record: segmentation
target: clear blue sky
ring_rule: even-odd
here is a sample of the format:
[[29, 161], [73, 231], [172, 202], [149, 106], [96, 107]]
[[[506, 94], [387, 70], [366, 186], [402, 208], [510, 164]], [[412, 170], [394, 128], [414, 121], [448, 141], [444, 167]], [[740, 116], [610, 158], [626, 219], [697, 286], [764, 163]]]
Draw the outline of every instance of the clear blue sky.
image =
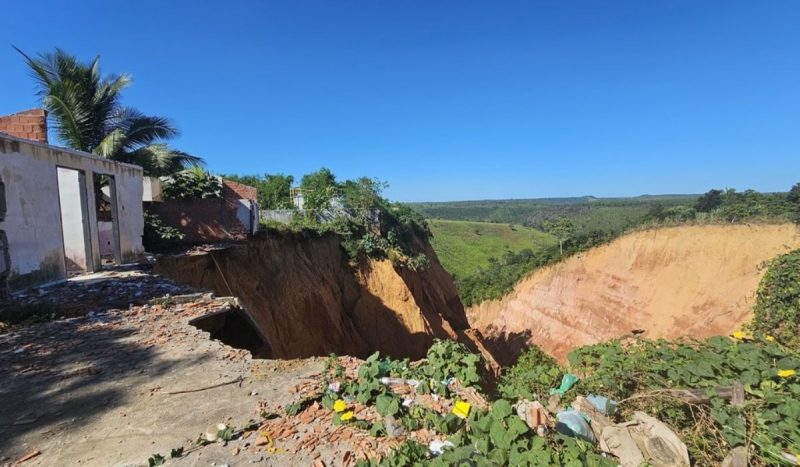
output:
[[800, 8], [799, 1], [518, 1], [347, 0], [303, 1], [47, 1], [3, 3], [0, 42], [0, 114], [36, 106], [32, 82], [11, 43], [32, 54], [58, 46], [86, 59], [100, 53], [104, 72], [129, 72], [135, 79], [124, 100], [144, 112], [173, 118], [183, 133], [173, 145], [205, 158], [212, 172], [302, 174], [327, 165], [342, 179], [366, 174], [390, 182], [389, 197], [401, 201], [513, 198], [583, 195], [614, 196], [705, 191], [715, 186], [769, 191], [785, 190], [800, 179]]

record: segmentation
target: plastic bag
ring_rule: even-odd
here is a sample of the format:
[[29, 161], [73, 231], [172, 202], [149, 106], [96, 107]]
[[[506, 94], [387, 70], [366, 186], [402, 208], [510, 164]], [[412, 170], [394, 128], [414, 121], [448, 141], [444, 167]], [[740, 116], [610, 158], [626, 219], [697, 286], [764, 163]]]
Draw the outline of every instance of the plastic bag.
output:
[[556, 417], [557, 421], [556, 426], [556, 431], [566, 435], [576, 437], [590, 442], [595, 443], [596, 439], [592, 431], [586, 418], [579, 412], [573, 409], [557, 412]]

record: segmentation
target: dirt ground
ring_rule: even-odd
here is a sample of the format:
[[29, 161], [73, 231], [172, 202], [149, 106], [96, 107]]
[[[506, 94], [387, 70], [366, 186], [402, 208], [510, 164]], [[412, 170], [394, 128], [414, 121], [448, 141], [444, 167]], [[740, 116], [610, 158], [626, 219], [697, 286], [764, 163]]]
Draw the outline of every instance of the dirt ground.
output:
[[[365, 446], [355, 445], [358, 436], [329, 443], [316, 441], [304, 442], [308, 434], [328, 432], [329, 414], [305, 414], [281, 440], [257, 446], [262, 431], [246, 432], [243, 439], [197, 447], [196, 439], [219, 422], [238, 429], [252, 420], [261, 421], [266, 408], [273, 413], [283, 414], [281, 407], [298, 400], [298, 386], [317, 386], [323, 363], [319, 358], [285, 361], [252, 359], [249, 353], [210, 339], [208, 334], [188, 324], [192, 318], [230, 308], [229, 301], [194, 295], [186, 303], [142, 304], [167, 292], [182, 293], [190, 291], [162, 278], [135, 270], [95, 275], [17, 297], [21, 301], [46, 300], [60, 305], [70, 315], [45, 323], [11, 327], [0, 338], [0, 464], [8, 464], [36, 454], [23, 462], [25, 466], [83, 465], [90, 466], [147, 466], [149, 456], [158, 453], [166, 457], [169, 465], [312, 465], [338, 465], [354, 463], [356, 453], [363, 454]], [[183, 457], [170, 461], [170, 450], [180, 447], [186, 449]], [[318, 427], [324, 418], [325, 428]]]

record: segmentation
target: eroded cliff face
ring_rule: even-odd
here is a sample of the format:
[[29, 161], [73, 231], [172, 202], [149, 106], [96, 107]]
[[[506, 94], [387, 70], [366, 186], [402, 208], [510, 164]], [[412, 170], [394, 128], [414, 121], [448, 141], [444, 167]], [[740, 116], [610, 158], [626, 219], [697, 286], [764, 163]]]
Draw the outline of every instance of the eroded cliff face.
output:
[[218, 295], [236, 296], [268, 342], [272, 358], [296, 358], [327, 355], [331, 353], [365, 356], [377, 350], [394, 357], [422, 358], [435, 337], [456, 339], [474, 347], [474, 339], [467, 338], [468, 321], [451, 277], [443, 270], [427, 242], [419, 242], [431, 262], [430, 267], [422, 271], [413, 271], [393, 266], [388, 260], [368, 259], [358, 266], [352, 267], [334, 235], [320, 237], [285, 234], [264, 234], [241, 244], [201, 254], [162, 258], [156, 265], [155, 272], [192, 286], [211, 289]]
[[635, 330], [643, 330], [645, 336], [651, 338], [704, 337], [729, 333], [751, 318], [754, 295], [763, 272], [761, 266], [763, 262], [800, 246], [800, 238], [794, 224], [780, 225], [746, 225], [688, 226], [656, 229], [632, 233], [610, 243], [535, 272], [515, 286], [514, 291], [501, 300], [485, 302], [468, 310], [471, 323], [496, 345], [492, 348], [501, 360], [507, 361], [528, 343], [533, 343], [562, 360], [572, 348], [626, 335]]

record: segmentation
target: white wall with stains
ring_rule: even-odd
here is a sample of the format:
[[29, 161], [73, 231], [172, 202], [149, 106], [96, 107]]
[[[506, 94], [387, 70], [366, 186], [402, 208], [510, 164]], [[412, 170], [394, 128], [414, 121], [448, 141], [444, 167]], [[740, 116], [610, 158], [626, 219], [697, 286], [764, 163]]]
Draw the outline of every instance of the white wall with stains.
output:
[[57, 168], [62, 167], [80, 170], [84, 175], [90, 244], [89, 270], [100, 270], [100, 245], [94, 193], [94, 173], [112, 175], [115, 179], [120, 247], [117, 262], [123, 263], [135, 260], [143, 254], [142, 237], [144, 223], [142, 205], [142, 169], [134, 165], [119, 163], [88, 154], [0, 134], [0, 176], [5, 186], [6, 214], [0, 225], [8, 240], [8, 264], [7, 285], [11, 291], [29, 286], [66, 279], [66, 271]]

